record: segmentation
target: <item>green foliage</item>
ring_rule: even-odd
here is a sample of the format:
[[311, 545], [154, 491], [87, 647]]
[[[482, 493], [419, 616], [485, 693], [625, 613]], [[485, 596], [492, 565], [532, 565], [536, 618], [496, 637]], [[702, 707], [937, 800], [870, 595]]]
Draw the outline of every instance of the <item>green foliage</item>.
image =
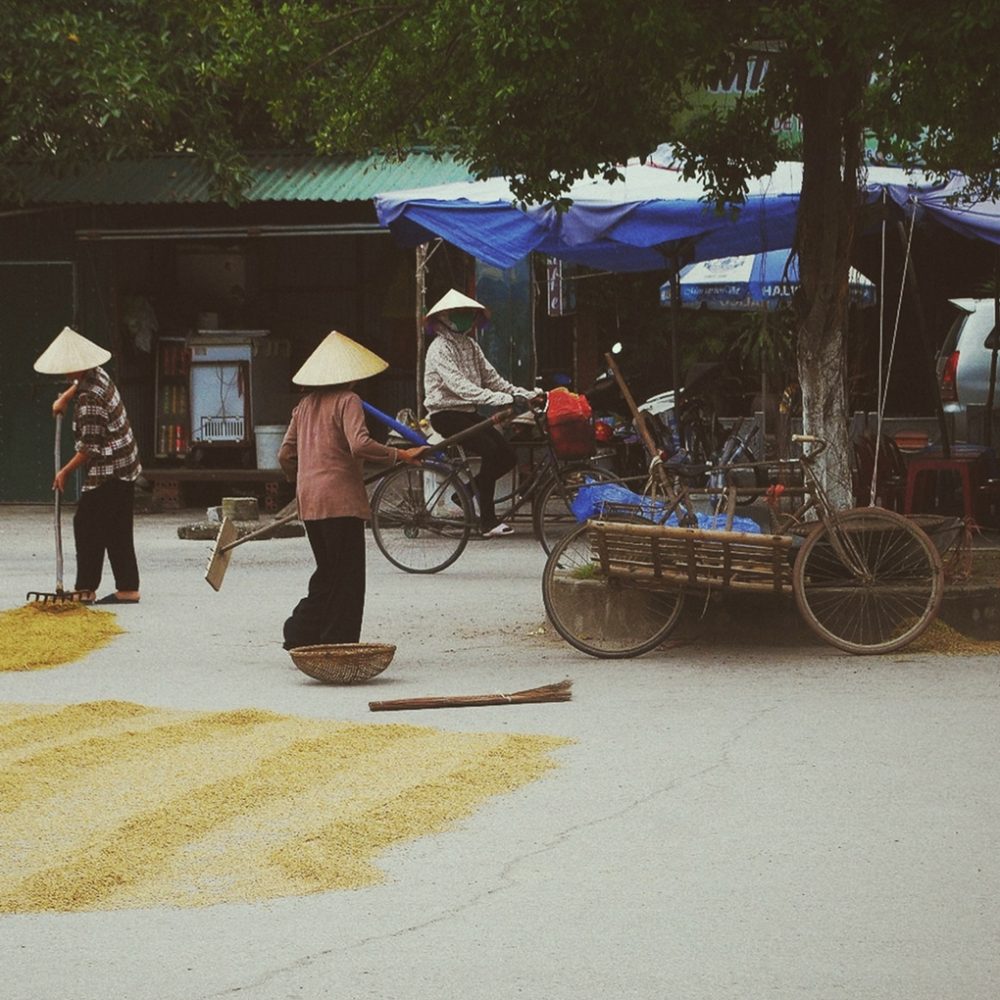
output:
[[[321, 151], [403, 150], [417, 143], [455, 151], [481, 174], [513, 174], [518, 195], [551, 200], [588, 171], [613, 178], [618, 163], [674, 139], [690, 173], [708, 180], [720, 198], [737, 198], [749, 173], [766, 171], [780, 153], [770, 122], [791, 113], [808, 114], [809, 81], [839, 79], [845, 88], [861, 81], [855, 110], [891, 156], [922, 156], [933, 168], [965, 168], [983, 185], [995, 184], [1000, 113], [997, 35], [1000, 7], [986, 3], [916, 7], [901, 0], [806, 0], [778, 5], [669, 0], [644, 5], [613, 0], [388, 0], [372, 6], [343, 0], [66, 0], [13, 0], [0, 6], [0, 164], [28, 160], [57, 166], [185, 149], [212, 163], [221, 185], [236, 197], [244, 149], [307, 144]], [[763, 91], [714, 107], [691, 101], [701, 88], [732, 72], [750, 54], [770, 61]]]
[[236, 199], [242, 175], [241, 149], [273, 136], [274, 128], [258, 102], [247, 99], [239, 74], [233, 70], [242, 63], [233, 39], [227, 37], [215, 5], [169, 0], [116, 0], [114, 4], [31, 2], [22, 1], [0, 5], [0, 164], [36, 162], [59, 172], [87, 163], [182, 150], [196, 151], [217, 175], [220, 190]]
[[788, 308], [780, 308], [771, 312], [759, 311], [742, 314], [739, 331], [732, 344], [729, 354], [742, 368], [764, 373], [771, 386], [783, 386], [793, 377], [795, 370], [795, 324], [793, 312]]
[[708, 107], [700, 115], [690, 118], [682, 136], [674, 145], [675, 152], [684, 162], [685, 177], [696, 177], [713, 192], [719, 203], [739, 203], [747, 195], [747, 178], [767, 175], [773, 171], [778, 160], [779, 146], [778, 134], [770, 129], [771, 111], [765, 99], [752, 97], [739, 99], [729, 108]]
[[934, 170], [958, 169], [967, 173], [983, 192], [998, 190], [1000, 154], [1000, 54], [995, 43], [1000, 26], [1000, 8], [994, 3], [980, 2], [957, 5], [947, 4], [914, 8], [901, 4], [886, 4], [893, 9], [895, 43], [877, 67], [874, 81], [866, 96], [865, 120], [880, 140], [880, 147], [888, 156], [919, 161]]

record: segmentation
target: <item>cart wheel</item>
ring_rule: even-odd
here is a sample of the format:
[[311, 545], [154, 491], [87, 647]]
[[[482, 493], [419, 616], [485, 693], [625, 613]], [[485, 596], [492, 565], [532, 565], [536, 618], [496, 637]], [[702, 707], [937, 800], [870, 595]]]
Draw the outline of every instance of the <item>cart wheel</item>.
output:
[[619, 477], [597, 466], [588, 465], [561, 470], [558, 479], [554, 477], [544, 484], [536, 497], [532, 501], [532, 514], [534, 534], [547, 554], [551, 552], [556, 543], [579, 524], [570, 507], [580, 488], [590, 482], [607, 483], [621, 483]]
[[623, 658], [639, 655], [660, 645], [678, 622], [684, 602], [684, 591], [639, 586], [630, 581], [602, 575], [599, 562], [593, 554], [589, 524], [579, 525], [556, 544], [547, 561], [542, 577], [543, 600], [550, 620], [561, 636], [574, 647], [592, 656], [603, 658]]
[[440, 571], [451, 565], [462, 553], [470, 537], [475, 521], [471, 498], [455, 472], [450, 467], [427, 463], [419, 465], [402, 465], [388, 473], [378, 484], [371, 498], [373, 536], [378, 547], [391, 563], [406, 572], [427, 574]]
[[898, 513], [877, 508], [851, 510], [837, 514], [809, 534], [798, 553], [793, 569], [792, 585], [796, 603], [806, 622], [818, 636], [839, 648], [857, 654], [885, 653], [900, 649], [922, 633], [937, 615], [944, 594], [943, 571], [940, 556], [925, 532]]

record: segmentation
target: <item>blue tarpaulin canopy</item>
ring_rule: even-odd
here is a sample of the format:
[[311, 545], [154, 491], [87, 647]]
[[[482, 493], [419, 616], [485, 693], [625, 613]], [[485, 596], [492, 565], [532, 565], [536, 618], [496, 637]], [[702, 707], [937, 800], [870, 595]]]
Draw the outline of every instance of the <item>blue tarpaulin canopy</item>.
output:
[[918, 218], [923, 216], [959, 233], [965, 237], [1000, 244], [1000, 202], [996, 199], [981, 199], [969, 193], [967, 179], [962, 175], [954, 175], [947, 183], [930, 190], [914, 190], [903, 185], [889, 183], [886, 187], [889, 197], [905, 211], [917, 210]]
[[[592, 177], [575, 183], [566, 194], [573, 201], [565, 213], [545, 204], [519, 206], [504, 178], [382, 193], [374, 198], [378, 219], [405, 245], [415, 245], [440, 237], [493, 266], [507, 268], [534, 251], [568, 261], [613, 271], [647, 271], [668, 268], [676, 255], [694, 261], [784, 248], [793, 244], [803, 165], [793, 162], [781, 162], [770, 176], [751, 180], [745, 203], [730, 209], [716, 210], [700, 181], [685, 179], [679, 170], [651, 161], [619, 168], [625, 180], [614, 182]], [[863, 197], [875, 202], [888, 185], [899, 195], [936, 189], [925, 177], [890, 168], [870, 167]]]

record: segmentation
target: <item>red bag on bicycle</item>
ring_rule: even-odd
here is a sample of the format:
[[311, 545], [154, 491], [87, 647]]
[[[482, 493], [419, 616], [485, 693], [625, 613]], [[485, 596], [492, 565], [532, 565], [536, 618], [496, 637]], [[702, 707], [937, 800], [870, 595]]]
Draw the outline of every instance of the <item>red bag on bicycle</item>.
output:
[[591, 408], [585, 396], [573, 393], [561, 386], [548, 392], [547, 421], [548, 429], [553, 449], [560, 459], [581, 459], [591, 457], [595, 448], [595, 439]]

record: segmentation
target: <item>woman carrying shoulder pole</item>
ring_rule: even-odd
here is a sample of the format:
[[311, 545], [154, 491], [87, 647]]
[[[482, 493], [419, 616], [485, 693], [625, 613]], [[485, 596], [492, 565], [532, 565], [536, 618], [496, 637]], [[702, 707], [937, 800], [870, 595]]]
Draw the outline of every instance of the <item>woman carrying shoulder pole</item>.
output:
[[333, 643], [355, 643], [360, 640], [366, 584], [364, 524], [371, 512], [363, 480], [363, 462], [416, 463], [427, 447], [399, 449], [376, 442], [368, 434], [360, 397], [352, 390], [356, 382], [385, 370], [387, 362], [344, 334], [333, 331], [321, 342], [292, 379], [294, 383], [311, 389], [295, 408], [277, 457], [286, 477], [296, 485], [297, 504], [316, 563], [307, 591], [284, 624], [284, 648]]

